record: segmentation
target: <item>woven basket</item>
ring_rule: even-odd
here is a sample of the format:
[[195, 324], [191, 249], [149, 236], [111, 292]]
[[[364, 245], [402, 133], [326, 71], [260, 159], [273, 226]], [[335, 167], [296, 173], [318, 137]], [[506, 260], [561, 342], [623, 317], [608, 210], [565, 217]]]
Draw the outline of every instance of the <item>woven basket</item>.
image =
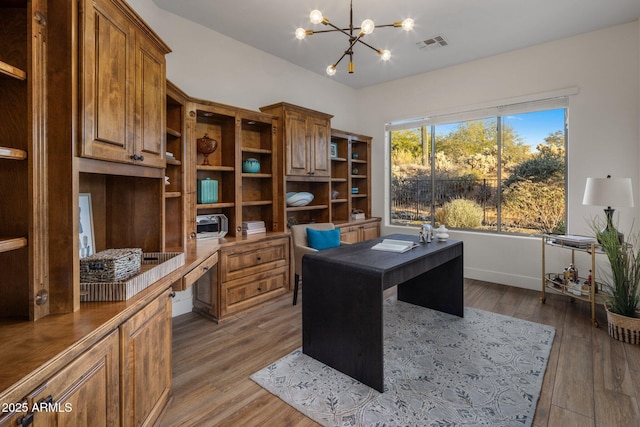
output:
[[607, 313], [608, 331], [610, 336], [617, 340], [632, 344], [640, 344], [640, 318], [636, 317], [629, 317], [610, 312], [605, 303], [605, 308]]
[[140, 270], [142, 259], [142, 249], [138, 248], [124, 248], [120, 249], [108, 249], [84, 258], [80, 260], [80, 281], [84, 283], [97, 282], [111, 282], [123, 280], [137, 274]]

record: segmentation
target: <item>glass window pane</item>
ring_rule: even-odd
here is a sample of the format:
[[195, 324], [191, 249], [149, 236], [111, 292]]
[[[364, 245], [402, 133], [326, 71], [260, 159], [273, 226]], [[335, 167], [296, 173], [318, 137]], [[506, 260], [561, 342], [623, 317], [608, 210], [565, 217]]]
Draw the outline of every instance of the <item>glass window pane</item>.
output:
[[443, 224], [448, 228], [497, 230], [497, 186], [498, 146], [496, 124], [496, 117], [435, 126], [435, 215], [437, 224]]
[[390, 192], [391, 208], [390, 223], [397, 225], [418, 225], [430, 220], [431, 214], [431, 166], [429, 160], [429, 153], [430, 141], [428, 128], [418, 127], [391, 131], [389, 132], [391, 148], [391, 185]]
[[565, 179], [566, 165], [565, 108], [555, 109], [508, 116], [503, 117], [502, 136], [502, 167], [503, 171], [501, 215], [501, 231], [532, 234], [539, 233], [564, 233], [566, 214]]

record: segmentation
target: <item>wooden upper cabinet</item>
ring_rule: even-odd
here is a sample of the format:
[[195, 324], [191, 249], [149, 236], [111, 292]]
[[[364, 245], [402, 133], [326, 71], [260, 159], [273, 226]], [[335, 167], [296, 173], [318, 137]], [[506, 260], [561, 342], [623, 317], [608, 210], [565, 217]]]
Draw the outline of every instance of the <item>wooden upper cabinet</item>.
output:
[[311, 155], [309, 151], [309, 147], [307, 135], [307, 120], [305, 115], [295, 111], [287, 111], [285, 117], [285, 131], [286, 175], [297, 175], [304, 176], [308, 175], [310, 169], [309, 166]]
[[171, 50], [148, 28], [125, 2], [120, 0], [83, 0], [81, 20], [82, 47], [81, 56], [81, 70], [82, 82], [81, 93], [82, 131], [81, 156], [97, 159], [161, 168], [165, 167], [165, 110], [165, 54]]
[[311, 116], [308, 118], [309, 148], [312, 155], [310, 160], [311, 172], [312, 176], [318, 176], [329, 177], [331, 173], [330, 164], [330, 123], [328, 119], [320, 117]]
[[330, 121], [332, 116], [327, 114], [285, 103], [261, 107], [261, 111], [283, 118], [284, 125], [283, 144], [285, 155], [285, 175], [292, 176], [321, 178], [330, 177]]

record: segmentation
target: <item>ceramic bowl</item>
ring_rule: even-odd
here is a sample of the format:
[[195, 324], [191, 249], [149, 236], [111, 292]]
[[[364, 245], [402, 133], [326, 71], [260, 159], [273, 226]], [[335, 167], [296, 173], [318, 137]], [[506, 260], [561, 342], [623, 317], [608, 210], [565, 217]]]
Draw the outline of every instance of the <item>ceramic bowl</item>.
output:
[[308, 205], [313, 199], [314, 195], [308, 192], [289, 192], [286, 196], [286, 201], [288, 206], [296, 207]]
[[258, 160], [254, 158], [249, 158], [243, 161], [242, 169], [244, 173], [259, 173], [260, 171], [260, 164]]

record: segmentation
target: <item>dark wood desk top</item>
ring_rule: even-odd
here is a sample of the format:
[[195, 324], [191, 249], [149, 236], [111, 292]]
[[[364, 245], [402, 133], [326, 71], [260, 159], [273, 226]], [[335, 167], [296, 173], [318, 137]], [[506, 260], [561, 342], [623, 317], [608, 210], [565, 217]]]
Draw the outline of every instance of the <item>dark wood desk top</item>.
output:
[[330, 268], [348, 267], [355, 270], [381, 276], [383, 280], [383, 285], [385, 289], [412, 278], [424, 271], [429, 270], [463, 254], [463, 245], [461, 241], [448, 239], [447, 241], [441, 242], [434, 239], [431, 243], [423, 244], [404, 253], [397, 253], [370, 249], [376, 244], [385, 239], [403, 240], [415, 242], [419, 241], [418, 236], [399, 234], [393, 234], [370, 240], [320, 251], [316, 253], [304, 255], [303, 262], [316, 260], [328, 264]]

